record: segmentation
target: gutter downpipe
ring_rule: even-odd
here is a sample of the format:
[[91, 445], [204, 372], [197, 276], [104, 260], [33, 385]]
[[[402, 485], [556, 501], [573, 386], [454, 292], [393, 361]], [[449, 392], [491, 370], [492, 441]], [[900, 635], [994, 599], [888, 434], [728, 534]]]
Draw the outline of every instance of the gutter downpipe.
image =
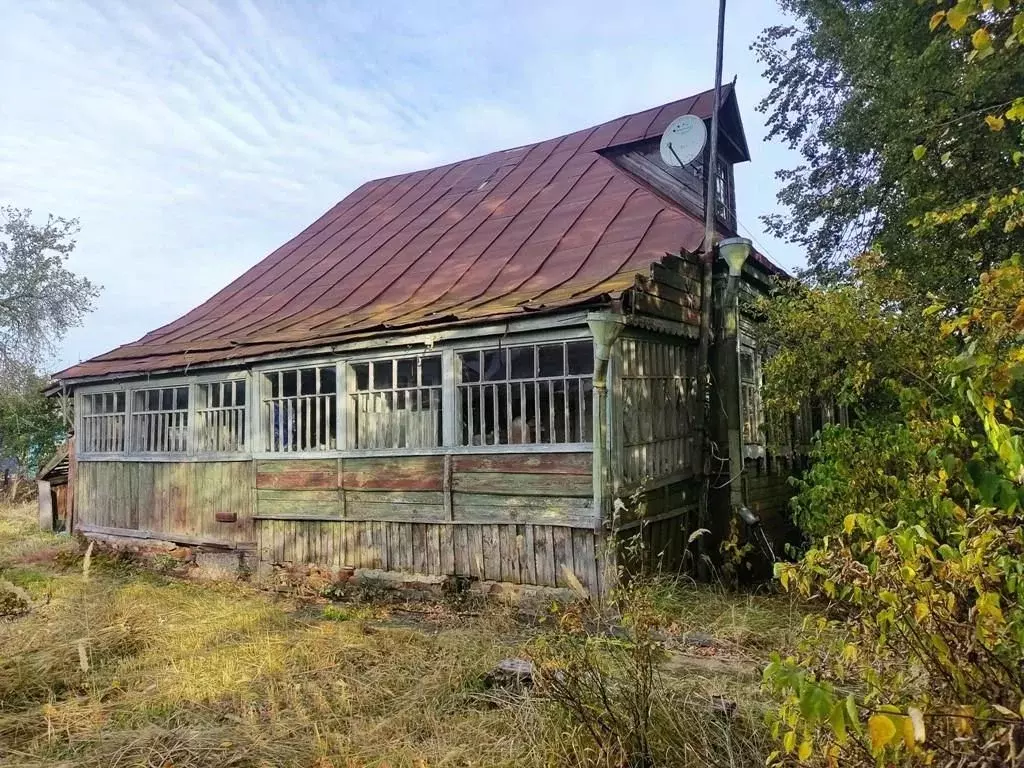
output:
[[[710, 529], [710, 454], [707, 436], [707, 397], [709, 376], [709, 355], [713, 306], [712, 302], [715, 222], [715, 190], [722, 76], [726, 0], [719, 0], [715, 80], [708, 160], [705, 164], [705, 230], [701, 256], [702, 276], [700, 330], [698, 352], [697, 400], [696, 427], [697, 436], [692, 469], [701, 483], [698, 512], [698, 528]], [[708, 544], [703, 536], [698, 539], [699, 556], [697, 560], [698, 576], [705, 577], [709, 574], [705, 557]]]
[[738, 237], [720, 240], [717, 250], [729, 267], [724, 290], [721, 354], [717, 356], [719, 369], [718, 383], [725, 415], [728, 450], [728, 469], [730, 505], [733, 513], [739, 513], [744, 507], [742, 476], [744, 469], [741, 404], [739, 327], [740, 321], [739, 294], [743, 266], [753, 247], [750, 240]]
[[610, 503], [608, 497], [608, 426], [611, 416], [611, 412], [607, 389], [609, 366], [614, 345], [624, 326], [625, 322], [622, 316], [609, 313], [590, 313], [587, 319], [595, 344], [594, 399], [593, 491], [595, 510], [598, 514], [599, 526], [609, 521]]

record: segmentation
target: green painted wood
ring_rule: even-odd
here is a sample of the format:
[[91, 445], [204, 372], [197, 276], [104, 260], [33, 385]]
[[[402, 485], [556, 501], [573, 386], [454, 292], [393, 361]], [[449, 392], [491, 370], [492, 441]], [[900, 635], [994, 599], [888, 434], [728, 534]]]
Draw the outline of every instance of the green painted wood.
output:
[[481, 472], [455, 474], [453, 481], [453, 490], [457, 493], [493, 493], [499, 489], [510, 489], [518, 496], [547, 496], [590, 497], [594, 494], [591, 476], [575, 475], [522, 474], [511, 475], [500, 473]]
[[402, 503], [361, 503], [346, 505], [346, 515], [345, 519], [355, 521], [384, 521], [425, 522], [440, 522], [447, 521], [443, 505], [412, 504]]
[[544, 509], [508, 506], [456, 506], [453, 510], [455, 522], [476, 523], [511, 523], [534, 524], [550, 524], [593, 529], [599, 524], [599, 517], [593, 512], [582, 512], [577, 509], [565, 510], [555, 506]]

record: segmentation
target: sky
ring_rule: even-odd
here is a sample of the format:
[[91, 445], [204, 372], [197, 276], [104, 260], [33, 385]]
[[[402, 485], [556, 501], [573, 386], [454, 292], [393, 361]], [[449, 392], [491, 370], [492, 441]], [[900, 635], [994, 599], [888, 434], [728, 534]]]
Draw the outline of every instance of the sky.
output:
[[[0, 0], [0, 203], [32, 209], [41, 222], [47, 213], [80, 219], [81, 230], [69, 267], [104, 287], [93, 313], [64, 339], [51, 366], [55, 370], [132, 341], [201, 303], [367, 180], [438, 165], [563, 134], [712, 87], [717, 4], [706, 0], [636, 0], [630, 3], [568, 0], [369, 2], [290, 0]], [[795, 154], [777, 143], [765, 143], [764, 118], [755, 108], [768, 89], [749, 45], [761, 29], [782, 19], [771, 0], [729, 0], [726, 26], [725, 81], [734, 77], [753, 162], [736, 166], [738, 219], [763, 252], [788, 269], [803, 264], [797, 248], [765, 234], [759, 216], [775, 211], [776, 170], [798, 164]]]

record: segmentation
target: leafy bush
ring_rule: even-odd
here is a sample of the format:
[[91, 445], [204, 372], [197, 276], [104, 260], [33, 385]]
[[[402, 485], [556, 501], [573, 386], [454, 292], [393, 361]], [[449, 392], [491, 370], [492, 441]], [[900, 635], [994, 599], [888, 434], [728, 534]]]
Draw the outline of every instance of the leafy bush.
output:
[[1017, 260], [985, 273], [968, 306], [959, 310], [935, 304], [924, 312], [940, 323], [936, 340], [919, 377], [884, 382], [899, 399], [899, 410], [876, 416], [866, 409], [860, 425], [823, 431], [816, 453], [817, 463], [804, 479], [795, 507], [814, 543], [800, 561], [777, 568], [783, 587], [824, 603], [826, 615], [808, 625], [808, 636], [797, 655], [775, 659], [764, 674], [769, 687], [784, 696], [774, 726], [781, 743], [779, 758], [824, 756], [830, 764], [855, 765], [895, 764], [1004, 765], [1019, 761], [1024, 743], [1024, 396], [1024, 270]]

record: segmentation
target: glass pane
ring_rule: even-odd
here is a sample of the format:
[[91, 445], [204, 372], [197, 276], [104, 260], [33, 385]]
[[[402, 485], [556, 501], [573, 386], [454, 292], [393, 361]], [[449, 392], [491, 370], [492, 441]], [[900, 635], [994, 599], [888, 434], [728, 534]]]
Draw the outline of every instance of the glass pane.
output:
[[510, 379], [527, 379], [535, 377], [535, 362], [534, 347], [520, 347], [508, 349], [510, 361]]
[[397, 361], [397, 382], [396, 386], [399, 388], [409, 388], [416, 387], [417, 383], [416, 363], [416, 359], [401, 359]]
[[386, 361], [377, 361], [372, 363], [373, 381], [373, 389], [391, 389], [393, 380], [393, 361], [388, 360]]
[[421, 362], [421, 370], [422, 386], [440, 386], [442, 382], [441, 365], [441, 358], [434, 355], [434, 357], [423, 358]]
[[480, 352], [469, 352], [458, 355], [461, 365], [461, 381], [467, 383], [480, 381], [480, 367], [479, 363], [480, 357]]
[[369, 388], [369, 364], [365, 363], [356, 363], [351, 366], [355, 380], [355, 387], [357, 391], [367, 391]]
[[594, 359], [593, 344], [587, 340], [582, 342], [571, 342], [566, 345], [568, 362], [568, 373], [574, 375], [589, 375], [593, 374], [594, 366]]
[[538, 368], [540, 377], [560, 376], [564, 374], [564, 349], [562, 344], [548, 345], [539, 347], [538, 352], [539, 364]]
[[246, 386], [244, 381], [240, 381], [235, 383], [234, 400], [234, 406], [244, 406], [246, 401]]
[[504, 350], [487, 350], [483, 354], [484, 381], [499, 381], [505, 379]]
[[740, 358], [740, 374], [742, 379], [749, 381], [753, 381], [754, 377], [754, 368], [753, 355], [749, 353], [741, 353]]
[[178, 410], [188, 410], [188, 388], [185, 387], [175, 389], [175, 408]]
[[332, 366], [320, 368], [320, 394], [334, 394], [337, 390], [337, 378], [336, 369]]
[[302, 369], [299, 373], [299, 390], [298, 394], [308, 395], [317, 393], [317, 368]]
[[297, 393], [297, 371], [293, 370], [283, 371], [282, 379], [283, 381], [283, 387], [280, 396], [289, 397], [294, 397]]

